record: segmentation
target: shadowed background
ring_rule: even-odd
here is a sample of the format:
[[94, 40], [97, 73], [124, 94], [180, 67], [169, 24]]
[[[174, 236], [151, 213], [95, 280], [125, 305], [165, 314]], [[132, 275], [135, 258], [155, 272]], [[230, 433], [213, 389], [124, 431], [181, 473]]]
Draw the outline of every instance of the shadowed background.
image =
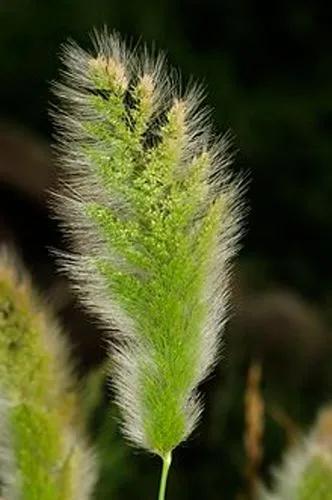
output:
[[[319, 408], [331, 398], [331, 387], [332, 253], [331, 167], [332, 91], [331, 40], [326, 1], [280, 1], [275, 4], [247, 0], [159, 1], [121, 2], [117, 0], [0, 0], [0, 240], [15, 247], [33, 276], [37, 287], [49, 298], [73, 341], [73, 348], [82, 375], [92, 372], [102, 360], [101, 332], [77, 304], [64, 277], [58, 275], [48, 248], [65, 246], [47, 207], [45, 190], [56, 187], [56, 168], [50, 149], [52, 126], [48, 111], [51, 99], [50, 82], [59, 76], [59, 47], [69, 36], [88, 48], [90, 29], [106, 24], [136, 42], [141, 39], [167, 52], [170, 63], [181, 69], [184, 83], [192, 77], [206, 87], [217, 133], [233, 130], [238, 153], [233, 168], [249, 172], [250, 182], [248, 197], [250, 208], [242, 251], [234, 271], [233, 290], [234, 312], [227, 331], [224, 357], [216, 373], [203, 385], [207, 406], [202, 423], [190, 441], [175, 454], [175, 466], [170, 479], [170, 498], [193, 499], [204, 497], [213, 500], [251, 497], [250, 475], [261, 475], [268, 481], [271, 464], [277, 462], [284, 447], [309, 424]], [[116, 420], [106, 415], [105, 404], [100, 404], [91, 420], [91, 433], [97, 437], [103, 458], [103, 471], [96, 495], [98, 499], [153, 498], [156, 487], [158, 463], [124, 446], [116, 428]], [[254, 363], [262, 368], [258, 392], [264, 403], [264, 437], [256, 439], [263, 457], [253, 468], [254, 459], [244, 444], [246, 414], [245, 393], [249, 391], [248, 370]]]

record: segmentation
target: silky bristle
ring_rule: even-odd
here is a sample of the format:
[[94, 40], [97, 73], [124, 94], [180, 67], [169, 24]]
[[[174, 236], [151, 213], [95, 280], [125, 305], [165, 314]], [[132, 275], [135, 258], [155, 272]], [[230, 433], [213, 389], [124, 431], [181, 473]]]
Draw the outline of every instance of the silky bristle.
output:
[[242, 188], [241, 182], [227, 171], [230, 161], [228, 138], [218, 141], [213, 138], [207, 112], [202, 103], [202, 92], [197, 85], [181, 94], [180, 88], [162, 55], [153, 61], [146, 48], [129, 50], [118, 36], [105, 32], [94, 35], [94, 51], [90, 54], [71, 44], [64, 49], [64, 80], [54, 88], [59, 100], [59, 108], [54, 112], [58, 133], [58, 149], [63, 192], [54, 196], [54, 207], [71, 245], [72, 255], [60, 255], [60, 261], [86, 306], [100, 318], [106, 330], [117, 329], [120, 333], [109, 342], [113, 368], [112, 379], [118, 403], [122, 411], [124, 432], [133, 443], [163, 456], [188, 436], [198, 421], [202, 409], [196, 393], [197, 384], [210, 372], [216, 361], [228, 307], [228, 287], [231, 260], [236, 252], [240, 232]]

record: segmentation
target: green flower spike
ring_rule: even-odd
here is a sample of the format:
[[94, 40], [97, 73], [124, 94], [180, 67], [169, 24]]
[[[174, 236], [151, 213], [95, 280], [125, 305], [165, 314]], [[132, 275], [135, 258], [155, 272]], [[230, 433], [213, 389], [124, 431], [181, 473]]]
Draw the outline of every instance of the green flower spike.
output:
[[206, 112], [200, 108], [201, 94], [197, 89], [188, 90], [182, 97], [165, 69], [162, 57], [152, 62], [146, 50], [129, 52], [119, 38], [105, 33], [95, 36], [95, 53], [91, 55], [72, 44], [65, 47], [63, 81], [55, 87], [61, 107], [54, 113], [58, 132], [63, 192], [55, 197], [56, 211], [72, 244], [72, 254], [62, 256], [62, 265], [69, 273], [84, 303], [99, 316], [105, 328], [120, 331], [109, 344], [113, 382], [117, 401], [122, 411], [124, 433], [132, 443], [159, 455], [164, 461], [160, 498], [163, 498], [172, 450], [187, 438], [197, 424], [202, 409], [196, 388], [215, 364], [228, 302], [229, 263], [234, 254], [239, 233], [240, 181], [231, 181], [227, 168], [230, 162], [228, 138], [217, 141], [212, 138]]

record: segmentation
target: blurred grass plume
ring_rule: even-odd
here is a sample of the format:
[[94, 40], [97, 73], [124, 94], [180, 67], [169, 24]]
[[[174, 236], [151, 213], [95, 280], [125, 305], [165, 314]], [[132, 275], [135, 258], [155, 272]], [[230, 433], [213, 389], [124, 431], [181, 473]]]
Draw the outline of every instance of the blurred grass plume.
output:
[[68, 358], [69, 348], [62, 333], [47, 307], [37, 296], [22, 266], [8, 249], [0, 248], [0, 424], [1, 428], [0, 449], [0, 468], [1, 492], [6, 500], [13, 500], [19, 498], [23, 500], [83, 500], [89, 498], [95, 481], [95, 459], [87, 441], [79, 399], [79, 390]]

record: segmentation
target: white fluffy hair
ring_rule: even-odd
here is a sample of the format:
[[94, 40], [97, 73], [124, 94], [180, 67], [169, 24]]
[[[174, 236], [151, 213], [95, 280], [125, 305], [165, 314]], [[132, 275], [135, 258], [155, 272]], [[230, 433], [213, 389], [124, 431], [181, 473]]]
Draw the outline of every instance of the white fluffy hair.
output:
[[[149, 353], [137, 340], [135, 320], [121, 308], [92, 263], [97, 258], [104, 258], [130, 273], [138, 273], [140, 269], [133, 269], [106, 243], [85, 209], [87, 203], [95, 201], [116, 211], [124, 217], [130, 217], [131, 209], [126, 200], [116, 193], [109, 193], [96, 177], [93, 167], [82, 151], [80, 145], [83, 141], [92, 142], [82, 126], [82, 120], [97, 121], [102, 118], [87, 100], [88, 93], [94, 90], [89, 74], [89, 65], [94, 58], [110, 58], [120, 64], [124, 71], [119, 77], [123, 86], [130, 86], [131, 81], [147, 74], [152, 75], [155, 85], [152, 122], [156, 122], [175, 99], [181, 98], [181, 89], [176, 72], [165, 70], [164, 57], [152, 58], [146, 48], [128, 50], [117, 35], [111, 35], [105, 30], [100, 34], [94, 34], [95, 53], [91, 55], [72, 43], [66, 46], [63, 53], [65, 68], [63, 72], [64, 83], [56, 84], [55, 91], [61, 102], [60, 109], [55, 108], [54, 115], [58, 133], [58, 150], [60, 161], [61, 192], [53, 196], [55, 210], [71, 246], [71, 253], [58, 253], [60, 265], [70, 275], [75, 289], [83, 302], [101, 321], [103, 327], [111, 332], [118, 330], [117, 341], [112, 345], [114, 382], [117, 401], [122, 409], [124, 417], [124, 432], [136, 445], [149, 449], [144, 430], [143, 419], [138, 391], [138, 360], [149, 360]], [[209, 190], [207, 199], [211, 201], [221, 193], [225, 193], [227, 200], [226, 212], [221, 222], [215, 253], [211, 260], [201, 300], [209, 306], [209, 313], [201, 335], [199, 362], [185, 408], [187, 419], [187, 436], [195, 426], [201, 410], [196, 391], [197, 384], [208, 375], [216, 362], [221, 342], [220, 331], [224, 325], [229, 307], [228, 285], [230, 274], [230, 262], [237, 250], [243, 211], [241, 202], [244, 186], [243, 180], [232, 179], [227, 169], [233, 158], [230, 150], [231, 138], [229, 133], [219, 139], [214, 138], [209, 123], [209, 114], [201, 105], [203, 93], [197, 85], [183, 95], [186, 103], [186, 147], [184, 153], [186, 160], [180, 163], [184, 169], [196, 155], [207, 149], [211, 158], [210, 169], [207, 173]]]

